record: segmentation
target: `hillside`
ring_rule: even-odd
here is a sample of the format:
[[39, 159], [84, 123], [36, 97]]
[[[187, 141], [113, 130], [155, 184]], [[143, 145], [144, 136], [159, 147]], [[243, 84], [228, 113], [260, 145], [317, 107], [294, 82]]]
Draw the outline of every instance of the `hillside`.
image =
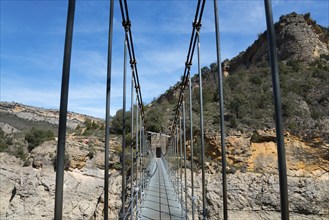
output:
[[[0, 196], [2, 200], [0, 207], [0, 219], [49, 219], [53, 214], [53, 210], [55, 186], [57, 142], [58, 122], [59, 114], [57, 110], [44, 109], [17, 103], [0, 102]], [[80, 219], [84, 216], [94, 217], [101, 216], [104, 202], [100, 199], [103, 195], [104, 157], [104, 135], [105, 131], [104, 121], [93, 117], [72, 112], [68, 112], [65, 160], [64, 206], [65, 218], [72, 219]], [[120, 196], [121, 177], [119, 171], [121, 167], [119, 154], [121, 139], [116, 136], [111, 136], [110, 167], [111, 185], [109, 189], [112, 203], [118, 203]], [[110, 218], [115, 219], [119, 211], [120, 205], [108, 207], [111, 213]]]
[[[311, 19], [309, 14], [303, 15], [292, 13], [281, 17], [275, 25], [277, 36], [281, 83], [285, 129], [301, 137], [309, 138], [320, 137], [327, 143], [329, 143], [329, 62], [329, 34], [328, 29], [318, 25]], [[264, 32], [248, 49], [232, 59], [224, 61], [224, 69], [228, 72], [228, 76], [224, 78], [225, 119], [228, 130], [251, 131], [257, 129], [274, 128], [273, 114], [274, 116], [271, 86], [271, 74], [267, 59], [268, 55], [266, 33]], [[204, 108], [206, 131], [218, 131], [219, 119], [218, 100], [217, 83], [217, 65], [212, 63], [209, 67], [202, 67]], [[179, 83], [169, 89], [157, 99], [148, 106], [148, 127], [160, 129], [159, 124], [164, 124], [162, 129], [168, 128], [171, 122], [174, 107], [179, 94]], [[193, 97], [198, 98], [198, 76], [194, 75], [192, 79], [193, 87]], [[198, 101], [194, 101], [193, 106], [194, 113], [198, 112]], [[184, 100], [188, 106], [187, 93]], [[198, 125], [198, 116], [193, 117]], [[152, 121], [156, 114], [157, 121]]]
[[[309, 172], [319, 169], [324, 171], [328, 171], [325, 167], [329, 167], [329, 38], [328, 29], [317, 25], [308, 15], [299, 15], [292, 13], [281, 17], [275, 25], [279, 43], [278, 43], [280, 78], [283, 106], [283, 114], [289, 173], [300, 169]], [[227, 154], [229, 166], [242, 171], [253, 171], [276, 172], [276, 154], [274, 125], [274, 108], [272, 98], [271, 75], [267, 60], [267, 43], [264, 32], [248, 49], [232, 59], [224, 61], [225, 70], [229, 73], [224, 79], [224, 97]], [[220, 161], [219, 105], [217, 85], [217, 64], [212, 64], [208, 67], [202, 67], [204, 110], [204, 120], [207, 160]], [[151, 130], [167, 132], [172, 122], [175, 106], [179, 93], [179, 83], [169, 89], [157, 99], [147, 106], [147, 127]], [[198, 75], [194, 75], [192, 79], [193, 89], [193, 120], [194, 142], [195, 152], [200, 152], [199, 103], [199, 96]], [[189, 105], [188, 92], [185, 93], [186, 109]], [[190, 122], [187, 112], [187, 126]], [[194, 160], [198, 161], [200, 156], [196, 156]], [[191, 137], [187, 136], [188, 144]], [[189, 125], [186, 130], [189, 134]]]

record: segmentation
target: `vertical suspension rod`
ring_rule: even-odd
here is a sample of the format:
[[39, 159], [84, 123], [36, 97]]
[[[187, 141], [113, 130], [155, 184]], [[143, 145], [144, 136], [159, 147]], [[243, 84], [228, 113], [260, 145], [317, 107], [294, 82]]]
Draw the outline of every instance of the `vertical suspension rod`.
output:
[[73, 32], [74, 21], [75, 5], [75, 0], [70, 0], [68, 4], [68, 10], [66, 28], [65, 44], [64, 49], [63, 67], [62, 74], [61, 95], [60, 108], [59, 121], [58, 138], [57, 153], [56, 176], [55, 202], [55, 207], [54, 216], [55, 220], [62, 220], [63, 198], [63, 193], [64, 171], [65, 145], [66, 137], [67, 108], [68, 103], [69, 81], [70, 73], [71, 55]]
[[[139, 185], [138, 174], [139, 170], [138, 167], [140, 155], [139, 146], [139, 113], [139, 107], [140, 106], [136, 105], [136, 190], [136, 207], [137, 215], [139, 212], [138, 204], [139, 202]], [[137, 100], [137, 94], [136, 96], [136, 102]]]
[[140, 144], [139, 143], [140, 151], [140, 185], [141, 195], [141, 199], [140, 206], [142, 205], [142, 201], [143, 199], [142, 195], [143, 191], [143, 177], [144, 179], [143, 174], [143, 155], [142, 140], [143, 136], [142, 135], [142, 118], [140, 114], [140, 121], [139, 119], [140, 125], [139, 124], [140, 128], [140, 131], [139, 129], [140, 135], [139, 133], [140, 140], [139, 138]]
[[185, 219], [187, 219], [187, 178], [186, 161], [187, 154], [186, 151], [186, 123], [185, 106], [185, 101], [183, 101], [183, 133], [183, 137], [184, 155], [184, 178], [185, 182], [184, 186], [185, 198]]
[[113, 30], [113, 26], [114, 4], [114, 0], [111, 0], [110, 3], [109, 27], [108, 41], [107, 72], [106, 94], [106, 109], [105, 130], [105, 161], [104, 166], [105, 164], [104, 173], [104, 220], [108, 220], [108, 205], [109, 199], [108, 195], [109, 191], [108, 189], [109, 185], [109, 150], [110, 128], [110, 103], [111, 81], [111, 76], [112, 56], [112, 52]]
[[221, 135], [222, 167], [222, 179], [223, 201], [223, 219], [226, 220], [228, 219], [227, 202], [227, 190], [226, 169], [226, 154], [225, 137], [224, 116], [224, 108], [223, 87], [223, 80], [221, 63], [220, 46], [220, 41], [219, 22], [218, 11], [217, 0], [214, 0], [214, 4], [215, 24], [216, 38], [217, 66], [218, 72], [217, 70], [218, 80], [219, 95], [220, 101], [219, 100], [220, 112], [220, 125]]
[[183, 206], [183, 179], [182, 162], [182, 149], [183, 145], [182, 141], [183, 137], [182, 130], [182, 118], [180, 115], [180, 127], [179, 129], [180, 133], [179, 131], [180, 137], [179, 135], [180, 143], [180, 151], [179, 149], [180, 155], [179, 159], [180, 163], [180, 182], [181, 198], [181, 203]]
[[179, 168], [178, 153], [179, 145], [178, 147], [179, 143], [178, 127], [177, 125], [176, 130], [176, 134], [175, 138], [176, 136], [175, 142], [176, 140], [175, 144], [176, 142], [175, 147], [175, 159], [176, 167], [175, 171], [176, 175], [176, 185], [178, 193], [179, 193], [179, 174], [178, 170]]
[[134, 137], [133, 139], [134, 131], [134, 89], [134, 83], [133, 79], [134, 71], [133, 66], [130, 67], [132, 67], [131, 86], [131, 147], [130, 151], [131, 155], [131, 176], [131, 203], [130, 216], [131, 220], [133, 219], [133, 215], [134, 199], [134, 188], [133, 184], [134, 180], [134, 162], [133, 147], [133, 143]]
[[[194, 191], [194, 155], [193, 136], [193, 123], [192, 100], [192, 86], [190, 74], [188, 74], [189, 84], [189, 110], [190, 128], [190, 139], [191, 157], [191, 182], [192, 200], [192, 220], [194, 220], [195, 209], [195, 205], [194, 200], [195, 200]], [[190, 69], [189, 70], [190, 72]]]
[[267, 29], [269, 48], [270, 62], [272, 77], [273, 94], [275, 110], [276, 137], [277, 142], [278, 160], [280, 191], [281, 218], [281, 220], [288, 220], [289, 218], [288, 190], [287, 187], [286, 161], [284, 141], [283, 127], [282, 112], [281, 95], [279, 77], [279, 72], [277, 59], [276, 42], [275, 32], [273, 24], [273, 19], [271, 1], [269, 0], [264, 0], [266, 17]]
[[125, 37], [124, 46], [124, 63], [123, 82], [123, 103], [122, 128], [122, 206], [121, 217], [122, 219], [125, 215], [125, 207], [126, 187], [126, 173], [125, 168], [126, 170], [125, 163], [125, 159], [126, 161], [125, 154], [126, 142], [125, 138], [126, 128], [126, 113], [125, 115], [126, 109], [126, 83], [127, 55], [127, 40]]
[[202, 82], [201, 64], [200, 61], [200, 39], [199, 30], [197, 30], [197, 54], [198, 62], [199, 82], [199, 93], [200, 99], [199, 97], [200, 103], [200, 121], [201, 149], [201, 158], [202, 178], [202, 211], [203, 219], [206, 219], [207, 214], [206, 211], [206, 201], [205, 192], [206, 194], [205, 187], [205, 177], [204, 158], [205, 153], [204, 144], [204, 134], [203, 115], [203, 106], [202, 87], [203, 87]]

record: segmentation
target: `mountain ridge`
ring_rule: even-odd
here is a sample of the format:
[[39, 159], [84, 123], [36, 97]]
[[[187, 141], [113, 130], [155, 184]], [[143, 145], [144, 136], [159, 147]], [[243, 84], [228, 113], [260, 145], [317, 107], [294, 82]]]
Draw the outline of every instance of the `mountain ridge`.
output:
[[[280, 80], [283, 104], [283, 114], [286, 128], [290, 131], [301, 136], [313, 132], [324, 136], [329, 143], [329, 97], [329, 75], [329, 29], [318, 25], [308, 14], [298, 14], [292, 13], [281, 16], [279, 21], [275, 23], [278, 45]], [[268, 56], [266, 37], [265, 31], [252, 45], [231, 60], [224, 60], [222, 64], [225, 75], [223, 84], [224, 88], [224, 100], [226, 125], [228, 129], [249, 130], [268, 128], [274, 128], [271, 76], [269, 65], [267, 60]], [[218, 104], [218, 92], [217, 77], [217, 66], [214, 62], [209, 67], [205, 66], [201, 69], [203, 81], [203, 93], [205, 117], [205, 125], [212, 130], [218, 130], [212, 124], [219, 125]], [[180, 84], [179, 81], [147, 106], [148, 118], [158, 118], [159, 123], [164, 123], [162, 127], [164, 132], [170, 125], [173, 115], [173, 110], [178, 99]], [[192, 76], [193, 98], [198, 98], [198, 74]], [[198, 113], [198, 100], [193, 102], [193, 112]], [[148, 120], [146, 126], [152, 128], [161, 128]], [[188, 107], [189, 100], [185, 97], [185, 102]], [[160, 111], [164, 114], [154, 114]], [[195, 119], [198, 124], [197, 114]], [[288, 40], [284, 43], [284, 39]]]
[[[277, 49], [278, 59], [281, 61], [298, 60], [310, 62], [320, 57], [321, 54], [329, 54], [329, 29], [316, 24], [316, 22], [310, 17], [310, 13], [304, 14], [298, 14], [294, 12], [286, 15], [282, 15], [279, 20], [274, 26], [275, 28]], [[265, 31], [259, 35], [252, 45], [235, 57], [229, 61], [230, 69], [233, 72], [239, 69], [255, 65], [260, 62], [266, 62], [268, 59], [268, 50], [267, 31]]]

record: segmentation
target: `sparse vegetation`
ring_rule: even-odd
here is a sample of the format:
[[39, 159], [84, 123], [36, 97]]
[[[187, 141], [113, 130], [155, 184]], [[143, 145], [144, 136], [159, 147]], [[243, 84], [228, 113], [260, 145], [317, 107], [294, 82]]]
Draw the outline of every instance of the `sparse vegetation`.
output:
[[86, 119], [84, 123], [84, 125], [86, 128], [86, 130], [95, 130], [99, 128], [100, 127], [95, 121], [90, 119]]
[[329, 61], [329, 54], [321, 54], [320, 57], [321, 59], [325, 59], [325, 60]]
[[26, 152], [25, 151], [24, 146], [20, 145], [19, 145], [15, 148], [14, 152], [12, 152], [15, 157], [19, 158], [23, 161], [25, 161], [27, 156]]
[[[111, 131], [111, 133], [118, 134], [122, 134], [123, 130], [123, 110], [121, 109], [117, 111], [111, 122], [111, 127], [110, 125]], [[126, 133], [129, 133], [131, 128], [131, 115], [130, 111], [127, 111], [125, 114], [126, 118], [125, 123], [125, 129]]]
[[[70, 163], [69, 165], [69, 160], [70, 158], [67, 152], [65, 152], [64, 163], [64, 169], [67, 170], [68, 170]], [[52, 156], [52, 161], [54, 169], [55, 172], [57, 168], [57, 156], [56, 154], [53, 158]]]
[[112, 164], [110, 168], [117, 170], [121, 170], [122, 168], [122, 166], [120, 162], [119, 162]]
[[54, 140], [54, 135], [52, 131], [50, 130], [42, 130], [34, 128], [32, 128], [30, 132], [29, 132], [25, 135], [25, 139], [28, 143], [28, 148], [29, 152], [33, 150], [34, 148], [38, 146], [45, 141]]
[[163, 118], [163, 114], [159, 113], [159, 109], [151, 108], [147, 113], [146, 126], [147, 130], [155, 132], [159, 132], [163, 130], [163, 126], [164, 122]]
[[0, 152], [6, 152], [9, 146], [13, 144], [13, 140], [12, 137], [11, 137], [4, 133], [4, 132], [1, 128], [0, 131]]

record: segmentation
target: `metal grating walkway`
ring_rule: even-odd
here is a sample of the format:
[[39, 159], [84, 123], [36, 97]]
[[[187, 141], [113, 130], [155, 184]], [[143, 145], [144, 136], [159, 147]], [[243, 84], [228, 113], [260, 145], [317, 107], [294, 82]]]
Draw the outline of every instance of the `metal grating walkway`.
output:
[[171, 182], [169, 176], [161, 159], [156, 157], [155, 161], [157, 164], [157, 168], [154, 175], [150, 180], [149, 186], [146, 191], [146, 194], [144, 202], [142, 206], [142, 219], [148, 220], [153, 219], [168, 220], [168, 219], [172, 220], [177, 219], [183, 219], [183, 211], [181, 205], [177, 199], [177, 195]]

